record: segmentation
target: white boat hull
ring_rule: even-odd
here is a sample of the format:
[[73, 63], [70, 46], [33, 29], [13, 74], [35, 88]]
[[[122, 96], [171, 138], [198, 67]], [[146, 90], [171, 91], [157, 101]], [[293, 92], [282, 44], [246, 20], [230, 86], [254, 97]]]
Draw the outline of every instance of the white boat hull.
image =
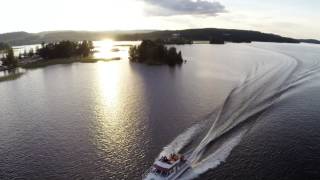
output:
[[185, 172], [191, 168], [191, 167], [186, 161], [186, 163], [182, 165], [176, 173], [172, 174], [167, 177], [160, 176], [156, 174], [150, 172], [150, 173], [146, 175], [143, 179], [146, 180], [176, 180], [180, 178]]

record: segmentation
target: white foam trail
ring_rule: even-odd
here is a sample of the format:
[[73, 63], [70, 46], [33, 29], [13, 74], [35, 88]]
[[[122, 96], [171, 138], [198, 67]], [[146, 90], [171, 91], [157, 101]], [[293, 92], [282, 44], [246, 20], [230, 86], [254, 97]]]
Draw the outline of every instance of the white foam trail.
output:
[[190, 159], [191, 163], [198, 163], [198, 162], [206, 148], [211, 142], [234, 128], [251, 117], [261, 112], [271, 106], [281, 94], [281, 90], [283, 86], [290, 78], [297, 68], [298, 60], [283, 54], [280, 54], [282, 58], [270, 68], [260, 70], [258, 74], [256, 68], [252, 70], [257, 74], [245, 81], [245, 83], [240, 85], [231, 91], [224, 104], [221, 108], [211, 128], [198, 146], [194, 151]]
[[189, 171], [185, 175], [180, 178], [186, 180], [197, 178], [200, 175], [206, 172], [211, 169], [213, 169], [217, 167], [227, 159], [231, 152], [240, 142], [242, 138], [247, 131], [248, 130], [243, 130], [243, 131], [239, 133], [235, 136], [226, 141], [226, 142], [219, 147], [216, 151], [206, 158], [193, 166], [191, 170]]
[[203, 126], [203, 124], [196, 124], [188, 129], [183, 133], [176, 137], [170, 144], [163, 148], [163, 150], [160, 154], [159, 156], [166, 156], [173, 153], [177, 153], [180, 151], [191, 142], [194, 138], [201, 130]]

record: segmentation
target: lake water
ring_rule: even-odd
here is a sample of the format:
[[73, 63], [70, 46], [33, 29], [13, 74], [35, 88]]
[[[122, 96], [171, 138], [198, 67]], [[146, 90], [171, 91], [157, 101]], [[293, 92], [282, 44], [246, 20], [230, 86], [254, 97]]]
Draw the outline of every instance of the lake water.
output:
[[[319, 179], [320, 149], [320, 121], [319, 61], [320, 46], [304, 44], [278, 44], [268, 43], [209, 45], [190, 45], [178, 46], [187, 62], [180, 67], [152, 66], [130, 63], [127, 58], [128, 44], [116, 45], [106, 41], [100, 43], [100, 49], [95, 57], [121, 57], [120, 61], [102, 62], [85, 64], [79, 63], [63, 65], [56, 65], [34, 70], [28, 70], [17, 80], [0, 82], [0, 179], [140, 179], [143, 172], [151, 166], [154, 160], [159, 154], [192, 151], [192, 170], [186, 173], [183, 179], [199, 178], [204, 179], [249, 179], [254, 176], [258, 179], [291, 179], [305, 177]], [[105, 52], [102, 47], [109, 47]]]

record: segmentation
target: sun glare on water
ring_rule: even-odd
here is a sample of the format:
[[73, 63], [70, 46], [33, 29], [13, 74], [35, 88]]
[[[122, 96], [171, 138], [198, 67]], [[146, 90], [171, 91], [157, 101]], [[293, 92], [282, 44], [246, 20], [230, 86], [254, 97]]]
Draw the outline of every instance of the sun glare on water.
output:
[[94, 55], [95, 58], [111, 58], [111, 53], [114, 45], [114, 41], [111, 39], [106, 39], [102, 41], [98, 41], [94, 42], [94, 44], [96, 52]]
[[120, 70], [118, 66], [116, 64], [106, 63], [102, 63], [104, 62], [100, 63], [99, 64], [97, 71], [99, 85], [101, 98], [103, 99], [104, 105], [114, 108], [117, 106], [117, 99], [119, 91]]

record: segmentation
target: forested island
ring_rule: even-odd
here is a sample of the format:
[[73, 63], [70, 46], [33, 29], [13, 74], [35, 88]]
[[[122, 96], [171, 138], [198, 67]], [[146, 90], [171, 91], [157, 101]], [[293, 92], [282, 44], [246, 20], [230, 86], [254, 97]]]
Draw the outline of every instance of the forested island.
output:
[[9, 70], [14, 69], [18, 67], [30, 68], [35, 67], [39, 67], [54, 64], [68, 63], [77, 62], [94, 62], [97, 60], [90, 58], [93, 53], [94, 47], [92, 41], [83, 41], [79, 42], [69, 41], [60, 41], [62, 42], [51, 43], [45, 44], [47, 43], [42, 43], [41, 47], [36, 48], [36, 50], [30, 49], [29, 52], [20, 53], [18, 57], [15, 57], [13, 49], [9, 46], [5, 46], [1, 52], [5, 55], [0, 59], [2, 63], [0, 70]]
[[72, 42], [74, 41], [60, 41], [62, 42], [54, 43], [47, 43], [49, 44], [42, 43], [42, 44], [41, 48], [37, 50], [37, 53], [41, 58], [46, 59], [68, 58], [73, 57], [88, 57], [92, 54], [94, 47], [92, 41]]
[[165, 64], [170, 66], [181, 65], [184, 61], [181, 52], [177, 52], [176, 48], [174, 47], [167, 48], [163, 43], [162, 41], [143, 40], [141, 44], [137, 46], [132, 46], [129, 51], [129, 58], [131, 62], [135, 62], [147, 64], [152, 65], [161, 65]]
[[158, 39], [168, 39], [172, 38], [172, 35], [176, 34], [180, 37], [188, 40], [195, 41], [211, 41], [212, 43], [219, 42], [216, 44], [220, 44], [223, 42], [230, 42], [239, 43], [243, 42], [246, 43], [255, 41], [258, 42], [267, 42], [290, 43], [297, 43], [302, 42], [297, 39], [292, 38], [284, 37], [274, 34], [264, 33], [256, 31], [239, 30], [229, 29], [204, 28], [206, 29], [195, 29], [179, 30], [161, 31], [157, 31], [148, 33], [132, 34], [127, 34], [119, 35], [117, 39], [124, 40], [128, 40], [151, 39], [153, 40]]

